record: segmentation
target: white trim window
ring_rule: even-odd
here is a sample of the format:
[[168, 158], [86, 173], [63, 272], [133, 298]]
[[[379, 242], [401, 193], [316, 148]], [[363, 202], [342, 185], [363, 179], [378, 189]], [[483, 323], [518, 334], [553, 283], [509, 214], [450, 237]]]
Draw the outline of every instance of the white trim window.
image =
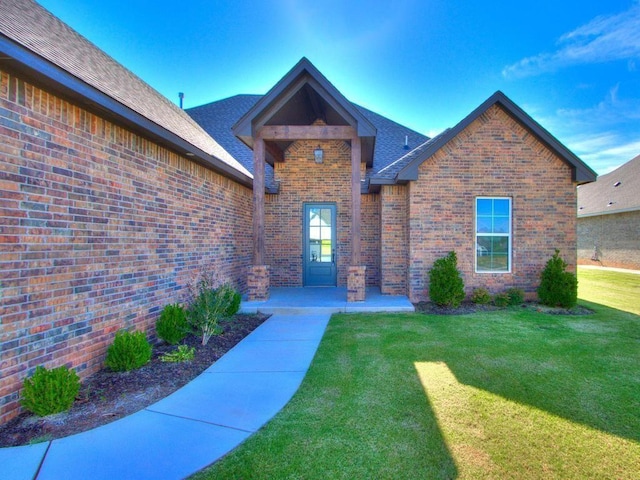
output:
[[477, 273], [511, 273], [512, 231], [512, 211], [511, 198], [505, 197], [476, 197], [476, 213], [475, 242], [476, 247], [475, 268]]

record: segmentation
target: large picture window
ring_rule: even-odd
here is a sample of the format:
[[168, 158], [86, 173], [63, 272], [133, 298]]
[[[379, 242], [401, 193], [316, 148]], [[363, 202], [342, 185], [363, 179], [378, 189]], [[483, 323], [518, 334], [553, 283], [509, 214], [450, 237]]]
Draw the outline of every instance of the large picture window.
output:
[[511, 227], [512, 223], [511, 214], [511, 199], [496, 197], [477, 197], [476, 202], [476, 272], [511, 272]]

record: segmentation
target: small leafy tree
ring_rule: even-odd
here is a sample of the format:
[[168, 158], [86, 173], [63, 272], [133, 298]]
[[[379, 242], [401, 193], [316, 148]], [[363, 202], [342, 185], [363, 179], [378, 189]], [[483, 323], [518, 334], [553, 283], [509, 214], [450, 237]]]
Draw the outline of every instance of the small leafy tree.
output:
[[567, 264], [559, 255], [557, 248], [552, 258], [547, 261], [546, 265], [541, 274], [541, 282], [537, 291], [540, 302], [545, 305], [553, 307], [573, 308], [577, 303], [577, 278], [573, 273], [565, 271]]
[[21, 402], [24, 408], [34, 413], [39, 416], [44, 416], [69, 410], [71, 408], [80, 388], [79, 378], [75, 371], [63, 366], [49, 370], [42, 366], [38, 366], [33, 375], [29, 378], [25, 379]]
[[451, 251], [447, 256], [436, 260], [432, 268], [429, 273], [429, 294], [432, 301], [438, 305], [458, 307], [465, 298], [464, 287], [464, 283], [460, 274], [457, 268], [457, 257], [455, 252]]
[[187, 312], [187, 319], [190, 324], [202, 338], [202, 345], [206, 345], [211, 337], [220, 333], [221, 329], [219, 323], [223, 318], [227, 318], [237, 313], [240, 303], [240, 294], [228, 283], [224, 283], [216, 288], [214, 288], [212, 276], [203, 274], [195, 287], [196, 291], [192, 295], [192, 300]]

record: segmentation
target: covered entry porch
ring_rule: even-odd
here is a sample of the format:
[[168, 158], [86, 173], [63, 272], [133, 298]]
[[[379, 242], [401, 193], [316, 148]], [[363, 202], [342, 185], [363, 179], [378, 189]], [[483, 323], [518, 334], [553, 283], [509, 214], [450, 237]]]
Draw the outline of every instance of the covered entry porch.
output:
[[247, 285], [250, 300], [265, 302], [272, 293], [272, 287], [324, 286], [344, 287], [344, 301], [365, 301], [367, 265], [362, 255], [362, 187], [366, 171], [372, 164], [376, 130], [369, 120], [322, 76], [307, 60], [303, 59], [267, 94], [258, 101], [233, 127], [233, 134], [253, 150], [253, 261], [248, 270]]

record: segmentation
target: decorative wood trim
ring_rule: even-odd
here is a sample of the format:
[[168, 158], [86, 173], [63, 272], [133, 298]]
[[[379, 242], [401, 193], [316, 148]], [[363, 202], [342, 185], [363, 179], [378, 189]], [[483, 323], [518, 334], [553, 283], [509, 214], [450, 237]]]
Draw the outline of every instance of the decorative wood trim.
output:
[[360, 171], [361, 149], [361, 139], [355, 134], [351, 140], [351, 179], [352, 201], [352, 231], [351, 233], [352, 247], [351, 266], [359, 266], [361, 258], [361, 198]]
[[307, 126], [287, 125], [283, 126], [279, 125], [268, 125], [259, 129], [258, 136], [266, 140], [348, 140], [354, 138], [358, 138], [355, 128], [348, 126], [327, 126], [313, 125]]
[[254, 171], [253, 194], [253, 235], [254, 239], [253, 252], [253, 264], [257, 266], [264, 264], [265, 239], [265, 210], [264, 206], [265, 202], [265, 143], [262, 138], [256, 137], [254, 141], [253, 151]]
[[265, 147], [266, 151], [272, 155], [274, 161], [279, 162], [284, 162], [284, 153], [274, 144], [272, 144], [265, 142]]

